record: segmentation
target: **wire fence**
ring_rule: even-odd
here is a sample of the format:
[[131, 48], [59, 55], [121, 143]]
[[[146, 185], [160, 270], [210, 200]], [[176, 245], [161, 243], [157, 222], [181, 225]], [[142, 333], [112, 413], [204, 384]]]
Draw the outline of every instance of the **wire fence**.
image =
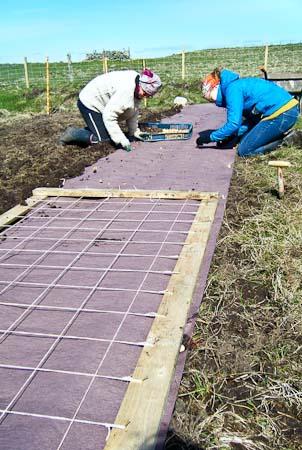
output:
[[[100, 74], [110, 71], [131, 69], [139, 71], [146, 66], [159, 74], [164, 85], [179, 83], [192, 83], [198, 80], [218, 66], [224, 67], [237, 72], [242, 76], [260, 76], [259, 66], [265, 66], [269, 73], [281, 72], [302, 73], [302, 43], [296, 44], [212, 49], [187, 53], [183, 52], [166, 57], [142, 59], [111, 60], [105, 57], [89, 61], [74, 62], [70, 54], [66, 54], [66, 61], [56, 62], [48, 61], [48, 57], [44, 62], [30, 62], [26, 57], [18, 64], [0, 64], [0, 92], [14, 91], [20, 95], [26, 91], [47, 96], [47, 89], [52, 99], [81, 88], [90, 80]], [[2, 108], [0, 94], [0, 109]], [[31, 98], [28, 93], [27, 98]]]

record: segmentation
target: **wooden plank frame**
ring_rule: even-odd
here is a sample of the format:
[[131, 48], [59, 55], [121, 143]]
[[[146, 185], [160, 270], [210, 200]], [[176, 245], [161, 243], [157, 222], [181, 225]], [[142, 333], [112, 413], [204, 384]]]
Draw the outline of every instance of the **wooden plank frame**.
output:
[[24, 215], [29, 211], [38, 203], [44, 198], [46, 198], [47, 197], [42, 195], [38, 197], [34, 196], [31, 197], [26, 200], [26, 205], [17, 205], [1, 215], [0, 216], [0, 229], [16, 221], [20, 218], [20, 216]]
[[134, 382], [130, 382], [115, 421], [116, 424], [123, 425], [125, 429], [112, 429], [104, 450], [152, 450], [156, 447], [159, 428], [164, 411], [171, 383], [173, 378], [187, 318], [211, 228], [214, 219], [219, 197], [218, 193], [210, 193], [194, 191], [166, 191], [79, 189], [38, 188], [33, 191], [33, 196], [27, 200], [28, 207], [18, 206], [0, 216], [0, 225], [4, 226], [14, 221], [42, 199], [54, 197], [70, 197], [99, 198], [106, 197], [164, 199], [185, 199], [200, 200], [200, 205], [181, 252], [153, 323], [147, 339], [147, 345], [143, 348], [133, 375]]

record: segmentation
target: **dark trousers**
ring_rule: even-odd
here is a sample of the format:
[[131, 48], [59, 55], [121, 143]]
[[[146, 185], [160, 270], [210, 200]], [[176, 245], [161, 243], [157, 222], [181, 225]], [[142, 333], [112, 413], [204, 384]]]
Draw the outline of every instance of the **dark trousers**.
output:
[[78, 99], [77, 105], [82, 116], [89, 130], [93, 135], [92, 142], [110, 141], [111, 139], [104, 124], [102, 115], [100, 112], [96, 112], [88, 108], [82, 103], [80, 99]]

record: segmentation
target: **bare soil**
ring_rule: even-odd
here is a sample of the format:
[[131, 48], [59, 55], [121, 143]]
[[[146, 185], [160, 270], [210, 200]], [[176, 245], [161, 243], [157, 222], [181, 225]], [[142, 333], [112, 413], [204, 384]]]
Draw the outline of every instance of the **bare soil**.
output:
[[[59, 187], [64, 179], [70, 178], [80, 175], [86, 166], [91, 165], [97, 160], [115, 151], [115, 147], [109, 143], [100, 143], [84, 149], [76, 146], [63, 146], [59, 144], [59, 137], [66, 127], [70, 125], [82, 127], [84, 123], [78, 112], [57, 112], [51, 115], [41, 115], [9, 117], [0, 119], [0, 214], [6, 211], [17, 204], [21, 203], [30, 196], [33, 189], [37, 187]], [[175, 114], [180, 109], [173, 108], [167, 111], [155, 112], [142, 110], [140, 121], [158, 121], [162, 118]]]

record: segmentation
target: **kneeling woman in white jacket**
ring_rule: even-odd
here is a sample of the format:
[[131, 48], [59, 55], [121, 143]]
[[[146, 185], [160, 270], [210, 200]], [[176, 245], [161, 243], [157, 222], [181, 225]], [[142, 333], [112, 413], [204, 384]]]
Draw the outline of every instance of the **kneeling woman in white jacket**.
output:
[[78, 102], [78, 107], [86, 123], [86, 128], [80, 128], [68, 127], [59, 140], [63, 145], [70, 144], [74, 144], [84, 146], [104, 141], [112, 141], [117, 145], [121, 145], [126, 151], [131, 151], [131, 147], [130, 142], [119, 126], [119, 121], [125, 120], [127, 125], [129, 137], [133, 136], [139, 139], [141, 133], [138, 127], [138, 112], [139, 103], [142, 98], [152, 96], [158, 91], [161, 86], [161, 81], [158, 75], [147, 69], [140, 74], [133, 70], [115, 71], [98, 76], [90, 81], [80, 92]]

